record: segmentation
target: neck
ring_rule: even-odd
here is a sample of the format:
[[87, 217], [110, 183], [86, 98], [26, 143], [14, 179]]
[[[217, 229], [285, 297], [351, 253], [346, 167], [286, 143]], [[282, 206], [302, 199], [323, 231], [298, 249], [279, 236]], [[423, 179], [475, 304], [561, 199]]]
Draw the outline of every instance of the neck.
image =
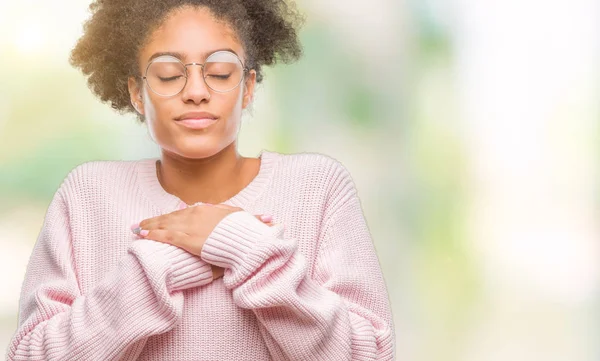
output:
[[247, 180], [243, 175], [246, 168], [245, 158], [238, 154], [235, 142], [218, 153], [208, 157], [199, 159], [190, 159], [162, 150], [161, 158], [157, 166], [157, 176], [164, 189], [190, 205], [198, 202], [216, 204], [223, 202], [240, 191]]

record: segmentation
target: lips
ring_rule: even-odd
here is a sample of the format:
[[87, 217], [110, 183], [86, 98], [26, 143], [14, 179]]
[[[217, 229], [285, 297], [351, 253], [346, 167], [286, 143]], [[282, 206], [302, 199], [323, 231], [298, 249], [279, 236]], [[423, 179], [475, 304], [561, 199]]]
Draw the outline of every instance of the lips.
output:
[[188, 128], [195, 129], [204, 129], [217, 122], [217, 119], [209, 118], [200, 118], [196, 119], [185, 119], [177, 121], [177, 123]]
[[214, 114], [207, 112], [189, 112], [184, 114], [174, 119], [178, 124], [191, 129], [204, 129], [217, 122], [218, 118]]

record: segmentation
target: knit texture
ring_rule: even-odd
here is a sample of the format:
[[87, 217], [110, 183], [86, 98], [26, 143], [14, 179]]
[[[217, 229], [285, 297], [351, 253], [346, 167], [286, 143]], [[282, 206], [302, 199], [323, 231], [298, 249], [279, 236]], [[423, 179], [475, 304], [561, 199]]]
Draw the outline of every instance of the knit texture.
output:
[[[22, 287], [17, 329], [7, 350], [7, 360], [82, 360], [91, 361], [122, 360], [166, 361], [209, 360], [393, 360], [395, 351], [393, 322], [385, 283], [354, 183], [346, 168], [335, 159], [318, 153], [285, 154], [263, 150], [258, 175], [240, 192], [223, 203], [244, 209], [226, 216], [210, 234], [199, 257], [172, 245], [139, 238], [130, 231], [130, 224], [177, 210], [182, 201], [162, 188], [156, 174], [156, 158], [133, 161], [91, 161], [75, 167], [62, 182], [50, 204], [29, 262]], [[213, 280], [210, 263], [225, 268], [224, 277]], [[274, 226], [267, 225], [256, 218], [256, 214], [272, 214]]]

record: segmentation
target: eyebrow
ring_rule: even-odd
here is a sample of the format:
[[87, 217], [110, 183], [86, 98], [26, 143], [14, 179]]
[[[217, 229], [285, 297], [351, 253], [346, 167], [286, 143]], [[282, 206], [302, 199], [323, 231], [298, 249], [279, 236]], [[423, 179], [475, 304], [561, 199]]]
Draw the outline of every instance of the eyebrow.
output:
[[[168, 55], [176, 57], [182, 60], [187, 58], [187, 54], [179, 52], [175, 52], [167, 51], [165, 52], [157, 52], [153, 54], [148, 58], [148, 62], [149, 62], [156, 58], [160, 56]], [[220, 48], [222, 49], [217, 49], [202, 53], [202, 58], [205, 59], [211, 54], [220, 51], [228, 51], [233, 53], [237, 56], [239, 56], [233, 49], [229, 48]]]

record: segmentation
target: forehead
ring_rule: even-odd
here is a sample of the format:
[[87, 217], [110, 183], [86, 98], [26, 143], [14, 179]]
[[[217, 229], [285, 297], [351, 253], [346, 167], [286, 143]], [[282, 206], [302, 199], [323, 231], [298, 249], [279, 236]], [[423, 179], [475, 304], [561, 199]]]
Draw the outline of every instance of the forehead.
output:
[[185, 7], [170, 13], [160, 27], [151, 34], [149, 40], [141, 50], [140, 55], [140, 65], [147, 63], [151, 57], [157, 53], [168, 52], [179, 53], [182, 61], [203, 61], [207, 55], [217, 50], [224, 49], [230, 49], [243, 59], [244, 57], [243, 48], [236, 36], [235, 31], [225, 22], [215, 19], [207, 8], [197, 8]]

